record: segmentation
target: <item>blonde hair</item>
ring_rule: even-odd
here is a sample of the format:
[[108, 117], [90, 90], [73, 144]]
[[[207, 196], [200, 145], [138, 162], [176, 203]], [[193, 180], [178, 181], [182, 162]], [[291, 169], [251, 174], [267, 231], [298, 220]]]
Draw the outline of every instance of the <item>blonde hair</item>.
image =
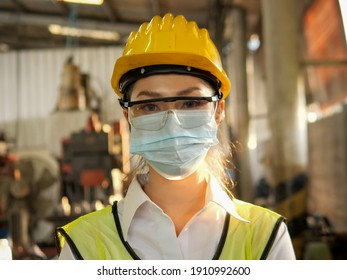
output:
[[234, 189], [235, 185], [233, 178], [230, 177], [230, 173], [234, 171], [235, 167], [233, 163], [232, 158], [233, 153], [232, 152], [235, 147], [223, 134], [219, 128], [218, 133], [218, 137], [219, 143], [216, 145], [211, 147], [206, 157], [205, 161], [209, 169], [210, 174], [214, 176], [218, 180], [220, 184], [227, 192], [231, 194], [233, 189]]

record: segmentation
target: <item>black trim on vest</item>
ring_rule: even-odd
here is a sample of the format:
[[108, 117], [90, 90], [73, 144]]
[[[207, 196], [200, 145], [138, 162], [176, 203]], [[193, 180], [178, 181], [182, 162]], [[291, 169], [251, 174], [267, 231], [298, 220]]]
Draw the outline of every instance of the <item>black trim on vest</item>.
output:
[[112, 211], [118, 234], [124, 246], [128, 252], [134, 260], [140, 260], [140, 259], [127, 241], [124, 240], [124, 236], [123, 235], [121, 226], [118, 215], [117, 205], [117, 201], [114, 201], [113, 205], [112, 206]]
[[[58, 232], [64, 237], [68, 244], [75, 258], [75, 259], [80, 260], [84, 260], [82, 256], [76, 246], [72, 239], [70, 237], [63, 228], [57, 228], [56, 232]], [[60, 249], [60, 244], [59, 247]]]
[[285, 222], [285, 218], [281, 216], [278, 220], [277, 220], [270, 237], [262, 254], [260, 260], [266, 260], [267, 257], [273, 244], [278, 232], [280, 226], [282, 222]]
[[226, 239], [228, 234], [230, 218], [230, 214], [228, 213], [226, 213], [226, 215], [223, 228], [222, 234], [218, 245], [215, 253], [212, 260], [218, 260], [223, 250]]
[[[129, 253], [133, 258], [135, 260], [140, 260], [140, 259], [134, 251], [128, 242], [125, 241], [123, 235], [121, 226], [118, 215], [117, 206], [117, 201], [114, 201], [113, 205], [112, 206], [112, 211], [119, 236], [123, 244]], [[222, 235], [215, 253], [212, 260], [218, 260], [222, 252], [227, 236], [229, 228], [230, 215], [231, 214], [227, 213], [225, 218]]]

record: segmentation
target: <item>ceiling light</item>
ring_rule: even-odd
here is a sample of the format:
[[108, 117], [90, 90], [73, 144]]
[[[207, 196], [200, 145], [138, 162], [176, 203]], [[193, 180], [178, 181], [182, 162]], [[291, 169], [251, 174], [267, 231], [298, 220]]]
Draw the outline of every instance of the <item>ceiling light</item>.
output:
[[84, 29], [72, 27], [58, 25], [56, 24], [52, 24], [48, 26], [48, 29], [52, 34], [59, 35], [77, 37], [84, 37], [102, 40], [117, 41], [121, 38], [120, 37], [119, 33], [111, 31], [96, 30], [90, 29]]
[[249, 39], [247, 43], [247, 45], [249, 50], [254, 52], [258, 50], [260, 46], [261, 43], [260, 40], [259, 36], [256, 34], [252, 34]]
[[98, 5], [102, 5], [104, 0], [58, 0], [56, 1], [63, 2], [74, 3], [81, 4]]

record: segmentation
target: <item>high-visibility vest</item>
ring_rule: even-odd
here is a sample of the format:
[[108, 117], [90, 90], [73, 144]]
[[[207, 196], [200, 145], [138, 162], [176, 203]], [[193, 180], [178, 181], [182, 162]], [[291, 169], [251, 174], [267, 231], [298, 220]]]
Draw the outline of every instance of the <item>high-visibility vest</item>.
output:
[[[65, 242], [69, 245], [73, 254], [76, 259], [95, 260], [130, 260], [139, 258], [128, 243], [124, 240], [117, 212], [116, 202], [114, 205], [82, 216], [56, 230], [57, 244], [59, 253]], [[228, 260], [249, 260], [266, 259], [277, 233], [279, 226], [285, 219], [280, 215], [268, 209], [234, 199], [236, 209], [239, 215], [250, 222], [241, 221], [227, 214], [224, 226], [223, 233], [213, 259]]]

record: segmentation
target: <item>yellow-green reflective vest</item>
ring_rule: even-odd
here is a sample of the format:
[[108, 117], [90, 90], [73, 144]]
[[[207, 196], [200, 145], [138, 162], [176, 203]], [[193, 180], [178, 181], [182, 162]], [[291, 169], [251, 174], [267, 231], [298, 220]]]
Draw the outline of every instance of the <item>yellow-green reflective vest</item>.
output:
[[[117, 212], [116, 202], [113, 206], [109, 206], [101, 210], [90, 213], [80, 217], [64, 226], [60, 227], [56, 230], [57, 245], [59, 253], [66, 241], [70, 247], [76, 259], [95, 260], [130, 260], [139, 258], [128, 243], [124, 240]], [[284, 218], [278, 214], [270, 210], [248, 203], [243, 202], [239, 200], [234, 200], [237, 212], [245, 219], [250, 222], [241, 221], [227, 214], [224, 226], [223, 233], [213, 259], [228, 260], [249, 260], [266, 259], [277, 233], [278, 229]]]

